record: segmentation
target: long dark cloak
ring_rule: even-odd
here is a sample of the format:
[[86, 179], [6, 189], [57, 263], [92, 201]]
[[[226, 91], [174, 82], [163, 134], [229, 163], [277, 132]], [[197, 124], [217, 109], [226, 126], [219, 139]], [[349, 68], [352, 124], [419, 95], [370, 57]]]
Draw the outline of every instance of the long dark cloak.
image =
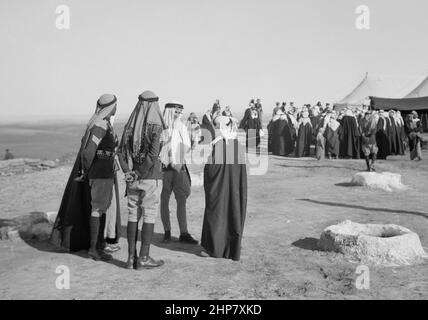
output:
[[310, 156], [310, 146], [312, 142], [312, 127], [310, 123], [306, 123], [305, 125], [301, 124], [299, 128], [298, 133], [296, 147], [296, 154], [295, 152], [296, 157], [305, 157]]
[[[377, 128], [376, 139], [376, 143], [378, 147], [378, 151], [377, 158], [379, 159], [386, 160], [386, 159], [390, 154], [388, 133], [389, 122], [383, 118], [381, 117], [378, 122]], [[386, 125], [385, 127], [385, 123], [386, 121]]]
[[[64, 250], [72, 252], [89, 249], [90, 241], [90, 228], [89, 224], [91, 213], [91, 201], [89, 179], [85, 176], [84, 181], [74, 181], [78, 177], [81, 169], [80, 151], [73, 167], [66, 186], [50, 239], [50, 243]], [[119, 198], [118, 191], [116, 187], [114, 189], [117, 203]], [[116, 224], [120, 223], [120, 219], [118, 219]], [[115, 176], [115, 181], [117, 184], [117, 179]], [[118, 205], [115, 210], [119, 210]], [[116, 226], [117, 231], [120, 229]]]
[[427, 132], [428, 130], [428, 113], [425, 113], [421, 115], [421, 122], [422, 132]]
[[[229, 141], [228, 145], [224, 140], [220, 140], [214, 147], [212, 159], [223, 158], [223, 161], [216, 161], [211, 164], [205, 164], [204, 171], [205, 209], [201, 241], [202, 247], [213, 257], [231, 259], [236, 261], [240, 260], [241, 247], [247, 204], [247, 179], [246, 166], [244, 163], [245, 151], [239, 144], [237, 140]], [[225, 159], [232, 155], [233, 159], [230, 164], [226, 164]], [[222, 155], [218, 153], [225, 150]]]
[[392, 155], [396, 155], [397, 153], [397, 131], [395, 122], [393, 118], [391, 116], [390, 119], [390, 127], [389, 138], [390, 152]]
[[339, 154], [340, 158], [345, 158], [360, 159], [360, 134], [356, 119], [352, 116], [344, 116], [341, 121], [341, 128], [339, 134], [340, 141]]
[[396, 144], [396, 150], [398, 155], [404, 155], [404, 147], [403, 140], [404, 142], [403, 135], [403, 126], [399, 125], [396, 124], [396, 136], [395, 140]]
[[327, 154], [331, 154], [337, 156], [339, 155], [339, 149], [340, 145], [339, 136], [339, 127], [335, 130], [334, 130], [328, 126], [327, 125], [325, 132], [324, 131], [324, 136], [326, 139], [325, 150]]
[[286, 156], [292, 153], [294, 149], [294, 146], [289, 123], [285, 120], [280, 119], [273, 122], [271, 136], [272, 134], [272, 145], [271, 149], [273, 155], [282, 156]]
[[311, 118], [311, 122], [313, 130], [313, 139], [312, 143], [316, 143], [316, 136], [320, 127], [321, 123], [321, 118], [318, 114], [318, 116], [312, 116]]
[[206, 114], [205, 114], [202, 119], [202, 122], [200, 126], [201, 129], [204, 129], [209, 131], [211, 135], [211, 140], [209, 141], [204, 141], [204, 139], [208, 139], [204, 137], [206, 136], [202, 136], [202, 141], [199, 143], [204, 144], [208, 144], [215, 139], [215, 129], [213, 124], [210, 120]]
[[245, 130], [246, 132], [246, 143], [247, 151], [249, 146], [254, 147], [258, 148], [260, 144], [260, 130], [262, 129], [262, 125], [259, 111], [258, 114], [258, 118], [253, 119], [251, 116], [251, 108], [248, 108], [245, 112], [243, 119], [241, 121], [239, 128]]
[[64, 192], [59, 210], [50, 239], [50, 242], [56, 246], [71, 252], [82, 250], [88, 250], [90, 241], [89, 222], [91, 213], [91, 202], [89, 181], [87, 177], [82, 181], [74, 181], [79, 175], [81, 164], [80, 152], [79, 152], [69, 178]]
[[273, 121], [271, 120], [267, 126], [268, 134], [268, 152], [272, 152], [272, 129]]

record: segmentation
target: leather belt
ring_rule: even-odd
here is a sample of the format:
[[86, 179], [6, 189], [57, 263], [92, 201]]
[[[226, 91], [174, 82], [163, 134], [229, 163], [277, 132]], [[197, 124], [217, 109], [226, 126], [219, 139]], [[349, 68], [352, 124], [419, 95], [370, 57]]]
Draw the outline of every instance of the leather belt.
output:
[[109, 160], [113, 160], [115, 156], [115, 152], [104, 150], [97, 150], [96, 152], [96, 156], [98, 159]]

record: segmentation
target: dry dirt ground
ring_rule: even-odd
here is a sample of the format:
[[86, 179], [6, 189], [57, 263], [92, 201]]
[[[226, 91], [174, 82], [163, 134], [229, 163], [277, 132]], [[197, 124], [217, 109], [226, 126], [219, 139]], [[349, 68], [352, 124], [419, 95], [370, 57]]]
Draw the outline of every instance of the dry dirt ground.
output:
[[[378, 162], [377, 170], [401, 173], [403, 182], [411, 188], [402, 192], [371, 191], [364, 188], [346, 186], [353, 174], [364, 168], [364, 161], [340, 160], [319, 162], [312, 159], [301, 159], [270, 157], [268, 173], [261, 176], [249, 176], [249, 195], [241, 261], [233, 262], [228, 260], [198, 257], [199, 246], [183, 245], [175, 241], [168, 245], [161, 244], [162, 226], [159, 218], [155, 229], [156, 233], [151, 250], [151, 256], [165, 260], [165, 265], [157, 269], [141, 271], [123, 269], [127, 247], [125, 238], [120, 239], [121, 250], [115, 254], [112, 262], [96, 262], [80, 254], [56, 253], [45, 243], [0, 241], [0, 299], [428, 299], [428, 262], [422, 265], [392, 268], [370, 267], [370, 290], [357, 290], [355, 285], [357, 265], [348, 262], [339, 254], [316, 251], [316, 242], [324, 228], [348, 219], [362, 223], [394, 223], [408, 228], [419, 234], [423, 246], [428, 250], [428, 161], [410, 162], [406, 156]], [[61, 167], [50, 171], [0, 178], [0, 218], [7, 219], [31, 212], [57, 210], [71, 167]], [[204, 207], [204, 195], [202, 187], [194, 187], [188, 202], [189, 232], [200, 239]], [[56, 289], [56, 267], [66, 265], [70, 271], [70, 290]], [[174, 204], [172, 200], [171, 218], [174, 237], [178, 235]], [[122, 199], [122, 225], [126, 226], [126, 201]], [[428, 159], [428, 154], [424, 150], [424, 158]]]

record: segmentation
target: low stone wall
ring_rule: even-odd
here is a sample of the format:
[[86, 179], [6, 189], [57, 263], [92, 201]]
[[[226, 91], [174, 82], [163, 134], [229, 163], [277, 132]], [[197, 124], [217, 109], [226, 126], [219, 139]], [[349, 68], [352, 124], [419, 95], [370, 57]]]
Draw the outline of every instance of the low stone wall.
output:
[[0, 176], [7, 176], [19, 174], [27, 173], [35, 171], [39, 171], [57, 167], [59, 165], [59, 161], [46, 160], [23, 158], [18, 159], [4, 160], [0, 160]]

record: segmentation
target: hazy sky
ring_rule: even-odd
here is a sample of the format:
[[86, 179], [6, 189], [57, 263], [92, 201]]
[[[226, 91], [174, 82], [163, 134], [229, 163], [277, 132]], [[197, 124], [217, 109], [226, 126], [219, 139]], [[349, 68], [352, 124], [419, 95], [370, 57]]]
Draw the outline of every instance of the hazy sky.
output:
[[[271, 110], [275, 101], [295, 101], [299, 103], [311, 103], [342, 98], [366, 71], [374, 73], [419, 75], [428, 73], [428, 20], [426, 16], [428, 5], [426, 0], [393, 1], [387, 0], [159, 0], [153, 1], [131, 0], [73, 0], [0, 0], [0, 117], [4, 119], [76, 115], [90, 115], [100, 94], [110, 92], [118, 95], [118, 114], [128, 116], [142, 91], [149, 89], [158, 94], [162, 104], [172, 100], [182, 101], [186, 111], [206, 111], [217, 97], [223, 105], [230, 105], [234, 111], [242, 111], [250, 99], [260, 97], [266, 110]], [[356, 7], [363, 4], [368, 5], [371, 11], [371, 29], [362, 31], [355, 28]], [[71, 30], [58, 30], [55, 25], [56, 17], [55, 8], [62, 4], [68, 5], [71, 11]]]

